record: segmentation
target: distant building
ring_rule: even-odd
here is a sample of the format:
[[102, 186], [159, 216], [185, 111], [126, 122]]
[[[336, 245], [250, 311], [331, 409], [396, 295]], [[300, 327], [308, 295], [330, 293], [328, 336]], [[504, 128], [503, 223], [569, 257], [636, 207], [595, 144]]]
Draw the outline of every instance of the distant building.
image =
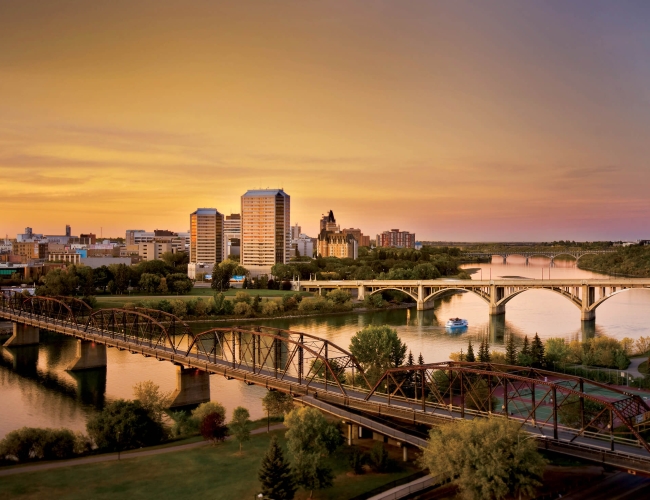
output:
[[131, 245], [148, 242], [154, 241], [156, 236], [154, 232], [149, 232], [142, 230], [126, 230], [125, 245]]
[[352, 234], [343, 234], [337, 224], [332, 210], [330, 210], [328, 215], [322, 217], [320, 223], [321, 230], [318, 237], [317, 244], [317, 254], [324, 257], [350, 258], [354, 259], [358, 258], [358, 243]]
[[217, 209], [211, 208], [199, 208], [190, 215], [190, 250], [189, 259], [190, 263], [206, 263], [213, 264], [222, 262], [223, 258], [223, 232], [224, 220], [223, 216]]
[[302, 256], [313, 257], [315, 245], [314, 244], [314, 239], [310, 237], [305, 234], [299, 234], [299, 238], [292, 238], [291, 243], [291, 257], [297, 257]]
[[267, 189], [265, 190], [248, 190], [241, 198], [241, 262], [244, 267], [250, 270], [252, 275], [266, 274], [270, 273], [271, 267], [277, 263], [286, 263], [290, 260], [291, 240], [290, 213], [290, 196], [281, 189]]
[[70, 225], [66, 225], [65, 228], [65, 234], [67, 237], [71, 237], [71, 227]]
[[302, 232], [302, 228], [296, 223], [295, 225], [291, 227], [291, 240], [295, 240], [299, 239]]
[[80, 234], [79, 239], [79, 243], [82, 244], [92, 245], [96, 244], [96, 235], [92, 233], [87, 233], [89, 234]]
[[377, 247], [385, 247], [408, 248], [415, 248], [415, 234], [404, 231], [399, 231], [399, 229], [392, 229], [389, 231], [385, 231], [382, 233], [377, 235], [376, 243]]
[[370, 237], [364, 235], [360, 229], [350, 228], [348, 229], [343, 229], [341, 232], [346, 235], [351, 234], [355, 239], [360, 247], [362, 246], [369, 247], [370, 245]]
[[231, 255], [240, 255], [241, 251], [241, 214], [232, 214], [225, 217], [224, 222], [224, 259]]
[[130, 257], [115, 257], [107, 256], [89, 257], [91, 256], [83, 258], [82, 256], [80, 264], [96, 269], [103, 266], [109, 266], [115, 264], [123, 264], [129, 267], [133, 262]]
[[81, 262], [82, 255], [80, 253], [66, 252], [59, 253], [48, 253], [48, 262], [63, 262], [68, 264], [72, 264], [79, 265]]
[[25, 261], [30, 260], [47, 259], [48, 253], [48, 242], [33, 242], [29, 241], [25, 242], [17, 242], [12, 243], [12, 254], [20, 257]]
[[138, 244], [138, 250], [137, 254], [145, 261], [160, 260], [164, 253], [175, 253], [172, 243], [168, 241], [154, 241], [152, 242], [142, 243]]

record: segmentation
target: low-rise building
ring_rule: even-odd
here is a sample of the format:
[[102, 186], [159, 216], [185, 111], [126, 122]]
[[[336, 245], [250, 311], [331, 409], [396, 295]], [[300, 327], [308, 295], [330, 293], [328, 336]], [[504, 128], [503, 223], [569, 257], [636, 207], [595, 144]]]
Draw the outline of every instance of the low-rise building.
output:
[[361, 229], [351, 228], [341, 230], [342, 234], [351, 234], [355, 239], [360, 247], [364, 246], [369, 248], [370, 244], [370, 237], [363, 235]]
[[377, 235], [376, 243], [377, 247], [385, 247], [408, 248], [415, 248], [415, 233], [411, 233], [407, 231], [401, 231], [398, 229], [392, 229]]
[[79, 265], [81, 262], [82, 255], [78, 253], [69, 252], [65, 252], [55, 253], [50, 252], [48, 255], [48, 262], [61, 262], [71, 264]]
[[12, 254], [18, 256], [28, 259], [47, 259], [48, 251], [48, 243], [40, 241], [26, 241], [18, 242], [18, 241], [12, 244]]
[[321, 230], [317, 242], [317, 254], [323, 257], [333, 257], [358, 259], [358, 249], [359, 245], [352, 233], [346, 234], [340, 231], [340, 226], [337, 224], [332, 209], [329, 213], [321, 218], [320, 223]]

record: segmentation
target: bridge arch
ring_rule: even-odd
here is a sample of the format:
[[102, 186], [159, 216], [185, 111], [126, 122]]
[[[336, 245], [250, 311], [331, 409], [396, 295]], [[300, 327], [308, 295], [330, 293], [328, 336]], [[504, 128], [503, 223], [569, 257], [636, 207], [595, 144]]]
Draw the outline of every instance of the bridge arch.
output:
[[42, 315], [62, 322], [77, 325], [77, 317], [69, 305], [58, 298], [46, 296], [31, 296], [24, 299], [20, 307], [24, 311], [30, 314]]
[[111, 332], [113, 337], [117, 337], [136, 344], [154, 347], [169, 348], [176, 354], [178, 346], [174, 342], [165, 326], [150, 316], [138, 311], [114, 308], [110, 309], [101, 309], [91, 314], [85, 327], [85, 331], [94, 328]]
[[454, 288], [446, 288], [435, 292], [430, 294], [425, 298], [423, 302], [425, 303], [435, 299], [450, 292], [460, 293], [465, 292], [471, 292], [475, 295], [479, 297], [489, 304], [490, 302], [489, 296], [483, 294], [479, 292], [473, 288], [465, 288], [457, 287], [459, 288], [452, 287]]
[[576, 301], [573, 295], [568, 292], [566, 292], [559, 287], [554, 287], [551, 286], [547, 287], [528, 287], [517, 290], [506, 296], [495, 304], [498, 306], [504, 306], [511, 300], [517, 296], [525, 292], [532, 290], [546, 290], [557, 294], [570, 301], [574, 305], [580, 309], [581, 307], [581, 302]]
[[643, 290], [650, 291], [650, 287], [636, 287], [632, 288], [625, 288], [611, 293], [601, 298], [597, 301], [592, 304], [587, 310], [593, 311], [603, 303], [614, 296], [619, 294], [633, 290]]
[[418, 299], [418, 296], [413, 294], [414, 293], [399, 288], [397, 287], [382, 287], [368, 293], [369, 296], [374, 294], [384, 292], [382, 291], [393, 290], [398, 291], [404, 293], [409, 296], [417, 303]]

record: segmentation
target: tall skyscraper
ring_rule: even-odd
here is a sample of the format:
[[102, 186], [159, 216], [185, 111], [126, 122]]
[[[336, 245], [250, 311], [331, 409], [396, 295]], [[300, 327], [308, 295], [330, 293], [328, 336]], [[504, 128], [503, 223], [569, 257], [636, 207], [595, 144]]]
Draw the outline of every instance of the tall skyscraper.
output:
[[272, 266], [277, 263], [287, 263], [290, 258], [290, 242], [291, 238], [290, 215], [290, 196], [281, 189], [268, 189], [266, 190], [249, 190], [241, 197], [241, 225], [242, 229], [241, 246], [241, 264], [255, 274], [264, 274], [269, 273]]
[[223, 215], [213, 208], [201, 208], [190, 214], [190, 263], [207, 263], [214, 264], [223, 261]]
[[223, 237], [224, 250], [223, 255], [224, 259], [228, 258], [231, 254], [236, 255], [240, 255], [241, 227], [241, 214], [232, 214], [224, 217], [224, 239]]

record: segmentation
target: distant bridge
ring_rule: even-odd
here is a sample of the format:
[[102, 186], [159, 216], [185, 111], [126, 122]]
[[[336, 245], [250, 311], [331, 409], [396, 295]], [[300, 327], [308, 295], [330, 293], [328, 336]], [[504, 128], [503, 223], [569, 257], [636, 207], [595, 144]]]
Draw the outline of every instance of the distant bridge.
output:
[[353, 280], [327, 281], [323, 280], [294, 282], [293, 289], [321, 293], [336, 289], [344, 289], [357, 290], [357, 299], [362, 300], [367, 296], [387, 290], [397, 290], [410, 296], [417, 303], [417, 311], [432, 307], [435, 299], [451, 293], [471, 292], [483, 299], [489, 306], [489, 315], [504, 315], [506, 304], [516, 296], [529, 290], [548, 290], [560, 295], [568, 300], [580, 310], [582, 321], [595, 320], [595, 311], [602, 303], [613, 296], [632, 289], [650, 289], [650, 278], [637, 279], [613, 278], [584, 280], [576, 279], [552, 280], [518, 279], [479, 280]]
[[340, 417], [349, 424], [348, 437], [352, 441], [355, 425], [385, 436], [403, 448], [424, 446], [424, 441], [406, 430], [409, 424], [432, 426], [448, 421], [490, 416], [511, 419], [537, 439], [540, 446], [562, 453], [587, 458], [629, 470], [650, 474], [650, 446], [641, 434], [650, 424], [650, 408], [639, 393], [573, 376], [523, 367], [481, 363], [448, 362], [396, 368], [386, 371], [374, 385], [370, 385], [363, 370], [353, 355], [330, 341], [308, 334], [264, 327], [241, 328], [215, 328], [195, 335], [184, 322], [173, 315], [149, 310], [101, 309], [95, 312], [74, 298], [0, 296], [0, 317], [14, 323], [14, 334], [7, 344], [15, 346], [39, 342], [39, 328], [79, 338], [78, 356], [70, 369], [106, 366], [106, 346], [177, 364], [178, 370], [175, 404], [180, 405], [209, 401], [209, 374], [216, 374], [291, 394], [304, 402]]
[[585, 255], [593, 255], [615, 253], [617, 250], [570, 250], [546, 251], [542, 250], [534, 251], [527, 251], [505, 250], [506, 249], [489, 252], [471, 252], [463, 253], [462, 256], [466, 257], [484, 259], [490, 259], [494, 256], [500, 256], [503, 260], [503, 264], [506, 264], [509, 256], [519, 256], [524, 257], [527, 266], [530, 258], [537, 257], [547, 257], [553, 264], [555, 259], [560, 256], [568, 256], [574, 258], [577, 264], [579, 259]]

